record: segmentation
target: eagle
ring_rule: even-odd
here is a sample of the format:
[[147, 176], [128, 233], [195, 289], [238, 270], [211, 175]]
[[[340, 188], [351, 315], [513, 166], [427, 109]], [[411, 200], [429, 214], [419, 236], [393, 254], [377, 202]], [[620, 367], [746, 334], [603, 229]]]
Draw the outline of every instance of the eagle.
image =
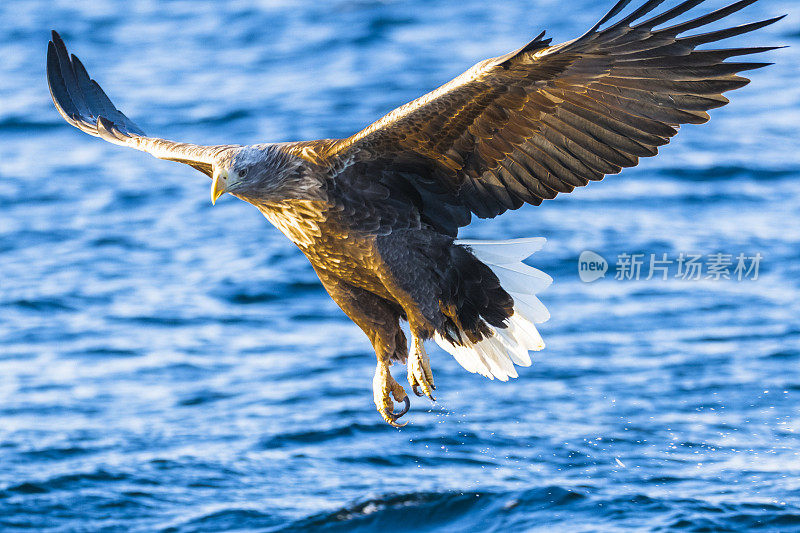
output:
[[[56, 109], [70, 125], [111, 143], [144, 151], [158, 158], [187, 164], [211, 178], [212, 204], [225, 192], [253, 205], [305, 254], [329, 295], [368, 337], [378, 359], [373, 381], [374, 402], [385, 423], [399, 427], [410, 406], [409, 396], [389, 371], [393, 363], [405, 364], [411, 391], [434, 401], [434, 380], [424, 342], [432, 338], [468, 371], [501, 380], [518, 376], [515, 366], [530, 366], [530, 351], [545, 348], [536, 325], [549, 319], [549, 313], [537, 295], [553, 281], [550, 276], [522, 262], [544, 245], [544, 238], [491, 241], [458, 240], [458, 232], [474, 217], [491, 218], [527, 204], [535, 205], [636, 165], [641, 157], [654, 156], [684, 125], [708, 122], [708, 111], [729, 103], [723, 94], [750, 82], [736, 74], [771, 64], [728, 60], [772, 50], [779, 47], [698, 48], [774, 24], [782, 16], [702, 33], [692, 32], [747, 7], [757, 0], [742, 0], [683, 22], [674, 20], [705, 1], [687, 0], [656, 14], [663, 0], [648, 0], [625, 15], [630, 0], [619, 0], [599, 22], [575, 39], [554, 46], [543, 32], [517, 50], [479, 62], [462, 74], [429, 93], [394, 110], [349, 138], [292, 142], [205, 146], [150, 137], [115, 106], [54, 30], [47, 51], [47, 80]], [[410, 346], [402, 325], [406, 321], [411, 337]]]

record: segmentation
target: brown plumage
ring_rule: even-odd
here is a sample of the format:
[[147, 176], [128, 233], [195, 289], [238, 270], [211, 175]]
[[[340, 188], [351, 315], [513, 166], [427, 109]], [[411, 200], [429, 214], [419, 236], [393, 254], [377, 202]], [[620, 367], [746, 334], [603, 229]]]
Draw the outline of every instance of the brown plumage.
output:
[[[254, 205], [305, 253], [333, 300], [366, 332], [378, 356], [373, 398], [383, 418], [394, 426], [409, 407], [408, 397], [388, 371], [392, 361], [407, 361], [409, 383], [432, 398], [433, 380], [423, 341], [432, 337], [469, 370], [500, 379], [517, 376], [513, 365], [530, 365], [528, 350], [544, 348], [534, 324], [550, 317], [535, 295], [550, 283], [550, 277], [520, 262], [543, 245], [543, 238], [490, 243], [455, 241], [459, 228], [468, 224], [473, 214], [484, 218], [548, 199], [637, 164], [640, 157], [652, 156], [685, 124], [701, 124], [709, 119], [708, 111], [728, 103], [723, 93], [749, 83], [736, 73], [761, 67], [767, 63], [727, 61], [776, 48], [764, 47], [697, 50], [698, 46], [746, 33], [776, 22], [779, 17], [706, 33], [686, 34], [751, 5], [756, 0], [743, 0], [680, 24], [666, 25], [704, 0], [687, 0], [655, 16], [653, 12], [664, 0], [649, 0], [626, 15], [621, 15], [631, 0], [620, 0], [602, 20], [579, 38], [555, 46], [541, 34], [517, 51], [482, 61], [442, 87], [394, 111], [347, 139], [242, 146], [199, 146], [150, 137], [119, 111], [55, 33], [48, 49], [47, 77], [56, 108], [71, 125], [110, 142], [146, 151], [159, 158], [186, 163], [213, 178], [212, 201], [226, 191]], [[399, 321], [408, 320], [413, 337], [410, 353]], [[403, 412], [393, 413], [393, 400], [406, 402]]]

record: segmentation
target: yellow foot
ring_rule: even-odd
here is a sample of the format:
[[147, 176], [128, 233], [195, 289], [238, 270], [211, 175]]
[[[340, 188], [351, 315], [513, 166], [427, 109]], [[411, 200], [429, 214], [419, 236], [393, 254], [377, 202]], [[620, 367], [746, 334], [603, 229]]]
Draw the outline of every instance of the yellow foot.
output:
[[[388, 364], [379, 362], [377, 366], [375, 375], [373, 381], [373, 387], [374, 401], [378, 411], [386, 422], [395, 427], [403, 427], [405, 423], [401, 424], [396, 421], [407, 413], [410, 407], [410, 401], [405, 391], [390, 374]], [[394, 413], [394, 403], [391, 398], [393, 397], [395, 401], [404, 403], [403, 409], [398, 413]]]
[[[409, 354], [407, 365], [408, 371], [408, 381], [411, 386], [413, 392], [418, 396], [422, 396], [423, 392], [430, 400], [435, 401], [432, 392], [435, 388], [432, 372], [430, 366], [429, 358], [424, 347], [423, 341], [415, 336], [413, 340], [413, 347]], [[422, 393], [418, 391], [418, 387], [422, 388]]]

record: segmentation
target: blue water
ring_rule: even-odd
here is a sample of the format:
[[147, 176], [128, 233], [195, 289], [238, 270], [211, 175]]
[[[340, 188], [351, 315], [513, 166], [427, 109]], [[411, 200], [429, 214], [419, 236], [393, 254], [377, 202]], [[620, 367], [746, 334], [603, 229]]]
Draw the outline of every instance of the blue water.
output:
[[[0, 508], [0, 529], [71, 531], [616, 531], [800, 531], [800, 11], [794, 2], [764, 0], [731, 18], [735, 24], [788, 12], [789, 18], [736, 44], [791, 44], [765, 56], [777, 65], [751, 74], [755, 83], [732, 94], [733, 104], [713, 112], [710, 124], [686, 128], [658, 157], [573, 194], [466, 228], [462, 236], [488, 238], [546, 236], [549, 244], [533, 261], [556, 280], [542, 297], [553, 316], [541, 329], [549, 346], [518, 379], [504, 384], [464, 372], [451, 357], [431, 345], [439, 403], [415, 398], [405, 429], [387, 427], [374, 410], [370, 391], [375, 358], [365, 337], [328, 298], [303, 256], [253, 208], [227, 196], [212, 209], [207, 178], [190, 169], [92, 139], [63, 123], [50, 102], [43, 73], [48, 30], [56, 27], [119, 106], [151, 135], [201, 143], [244, 143], [348, 136], [382, 114], [451, 78], [478, 60], [510, 50], [546, 27], [558, 42], [577, 36], [599, 18], [609, 2], [540, 0], [450, 0], [221, 3], [12, 0], [0, 3]], [[757, 281], [615, 281], [613, 264], [620, 253], [668, 254], [673, 260], [680, 252], [763, 254]], [[588, 248], [612, 263], [606, 277], [588, 285], [578, 280], [577, 256]]]

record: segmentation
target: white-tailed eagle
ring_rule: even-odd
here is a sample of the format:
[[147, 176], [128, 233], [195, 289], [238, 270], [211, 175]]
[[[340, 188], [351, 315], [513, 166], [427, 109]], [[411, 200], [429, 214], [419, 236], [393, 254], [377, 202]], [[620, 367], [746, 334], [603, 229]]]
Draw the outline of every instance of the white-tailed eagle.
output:
[[[545, 347], [535, 325], [550, 317], [536, 295], [553, 281], [545, 274], [521, 262], [545, 243], [543, 238], [490, 242], [456, 240], [458, 230], [469, 223], [473, 214], [483, 219], [548, 199], [637, 164], [640, 157], [654, 156], [684, 124], [701, 124], [709, 119], [708, 111], [729, 103], [722, 93], [749, 83], [736, 73], [761, 67], [768, 63], [726, 61], [770, 50], [776, 47], [701, 49], [697, 47], [766, 27], [781, 17], [714, 31], [686, 34], [742, 9], [756, 0], [744, 0], [679, 24], [673, 20], [704, 1], [688, 0], [658, 14], [652, 13], [664, 0], [650, 0], [624, 16], [629, 0], [621, 0], [599, 22], [580, 37], [555, 46], [541, 34], [517, 51], [482, 61], [431, 93], [400, 107], [349, 138], [271, 144], [202, 146], [150, 137], [117, 109], [55, 32], [48, 48], [47, 75], [53, 101], [65, 120], [80, 130], [113, 143], [148, 152], [158, 158], [188, 164], [212, 178], [212, 201], [227, 192], [255, 206], [305, 253], [330, 296], [369, 337], [378, 358], [373, 384], [375, 405], [386, 422], [393, 425], [409, 410], [409, 398], [389, 371], [392, 362], [406, 362], [410, 389], [433, 399], [434, 382], [423, 341], [432, 338], [469, 371], [503, 380], [518, 376], [514, 365], [530, 366], [529, 351]], [[407, 320], [412, 336], [410, 351], [400, 323]], [[400, 412], [394, 412], [394, 400], [405, 404]]]

